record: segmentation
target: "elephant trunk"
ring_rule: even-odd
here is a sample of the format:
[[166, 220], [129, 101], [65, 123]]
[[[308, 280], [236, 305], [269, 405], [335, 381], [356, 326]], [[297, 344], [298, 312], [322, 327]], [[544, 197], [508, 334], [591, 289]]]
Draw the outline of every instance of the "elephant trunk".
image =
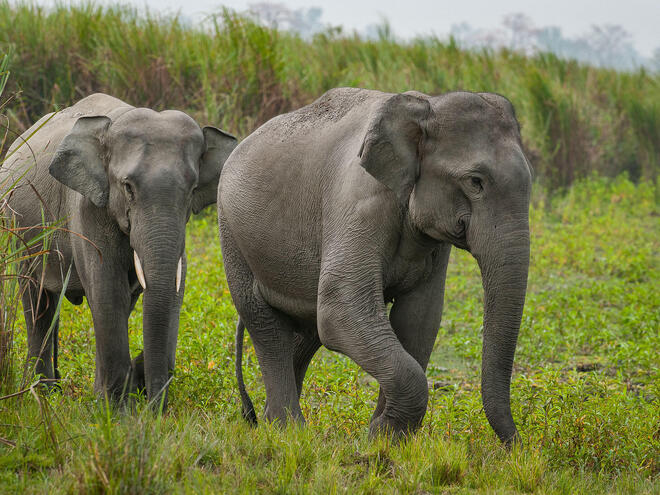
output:
[[484, 291], [484, 308], [481, 391], [484, 410], [489, 423], [502, 442], [508, 444], [516, 440], [518, 433], [512, 417], [510, 403], [510, 384], [515, 351], [525, 299], [529, 264], [529, 235], [528, 218], [526, 213], [523, 218], [513, 220], [507, 225], [493, 227], [472, 252], [480, 266]]
[[[163, 411], [167, 405], [167, 388], [170, 376], [174, 369], [175, 352], [178, 330], [180, 303], [183, 296], [183, 289], [181, 282], [184, 261], [185, 223], [183, 228], [176, 226], [172, 220], [160, 224], [153, 222], [149, 227], [149, 233], [143, 245], [142, 253], [136, 250], [137, 256], [141, 262], [144, 282], [143, 307], [144, 374], [147, 396], [158, 409], [162, 403]], [[136, 273], [139, 264], [136, 260]]]

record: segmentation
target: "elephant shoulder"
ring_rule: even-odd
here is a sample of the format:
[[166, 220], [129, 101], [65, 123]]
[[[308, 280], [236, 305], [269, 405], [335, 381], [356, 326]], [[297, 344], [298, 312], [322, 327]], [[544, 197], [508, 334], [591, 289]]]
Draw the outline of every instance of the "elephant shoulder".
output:
[[319, 122], [337, 122], [343, 118], [353, 110], [355, 110], [367, 103], [382, 96], [382, 92], [359, 88], [343, 87], [330, 89], [311, 104], [301, 109], [301, 113], [309, 119]]
[[319, 98], [308, 105], [287, 114], [282, 115], [270, 121], [279, 128], [284, 128], [290, 133], [291, 131], [302, 133], [324, 129], [339, 122], [352, 112], [357, 111], [364, 105], [384, 94], [377, 91], [358, 88], [342, 87], [332, 89], [323, 94]]

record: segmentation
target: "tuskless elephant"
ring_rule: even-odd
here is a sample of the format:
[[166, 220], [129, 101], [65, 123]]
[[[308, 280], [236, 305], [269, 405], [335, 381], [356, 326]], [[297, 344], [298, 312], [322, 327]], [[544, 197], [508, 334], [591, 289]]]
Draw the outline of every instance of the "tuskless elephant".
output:
[[[116, 400], [138, 388], [146, 387], [147, 397], [167, 407], [167, 384], [174, 369], [180, 309], [184, 294], [186, 270], [185, 228], [190, 215], [215, 202], [218, 178], [224, 162], [236, 145], [235, 137], [213, 127], [201, 127], [185, 113], [169, 110], [158, 112], [144, 108], [136, 108], [106, 94], [94, 94], [59, 112], [45, 116], [23, 134], [8, 151], [8, 159], [0, 171], [0, 183], [5, 189], [18, 181], [4, 208], [13, 212], [20, 227], [42, 226], [42, 213], [47, 223], [63, 221], [51, 241], [45, 269], [39, 266], [29, 274], [34, 279], [22, 296], [28, 335], [28, 365], [47, 378], [59, 378], [57, 367], [57, 323], [47, 336], [67, 271], [71, 270], [65, 295], [73, 304], [81, 304], [85, 295], [92, 313], [96, 347], [95, 391]], [[140, 293], [144, 293], [143, 320], [144, 352], [132, 362], [129, 355], [128, 319]], [[27, 232], [28, 239], [40, 232], [38, 227]], [[19, 144], [29, 136], [28, 142], [19, 148]]]
[[299, 399], [307, 366], [320, 345], [347, 355], [378, 381], [381, 391], [370, 425], [370, 434], [388, 433], [397, 437], [418, 428], [427, 408], [428, 388], [425, 372], [441, 320], [447, 266], [451, 245], [470, 251], [480, 267], [484, 290], [482, 396], [485, 415], [499, 438], [507, 444], [518, 436], [510, 408], [510, 379], [526, 291], [529, 260], [529, 203], [532, 173], [523, 151], [518, 123], [511, 102], [498, 94], [457, 92], [432, 97], [416, 92], [392, 94], [363, 89], [343, 88], [331, 90], [308, 106], [270, 120], [242, 142], [224, 164], [218, 190], [219, 231], [228, 284], [238, 312], [236, 368], [245, 417], [256, 422], [255, 410], [242, 382], [241, 355], [244, 327], [252, 338], [266, 387], [266, 418], [284, 423], [290, 418], [303, 422]]

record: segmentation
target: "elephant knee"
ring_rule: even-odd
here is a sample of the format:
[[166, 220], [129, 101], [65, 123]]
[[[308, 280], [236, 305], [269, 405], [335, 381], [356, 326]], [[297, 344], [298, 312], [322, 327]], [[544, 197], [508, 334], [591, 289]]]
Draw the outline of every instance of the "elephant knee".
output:
[[317, 324], [319, 339], [322, 345], [328, 349], [334, 351], [340, 351], [341, 345], [340, 331], [337, 324], [339, 317], [338, 311], [330, 305], [319, 305], [317, 313]]

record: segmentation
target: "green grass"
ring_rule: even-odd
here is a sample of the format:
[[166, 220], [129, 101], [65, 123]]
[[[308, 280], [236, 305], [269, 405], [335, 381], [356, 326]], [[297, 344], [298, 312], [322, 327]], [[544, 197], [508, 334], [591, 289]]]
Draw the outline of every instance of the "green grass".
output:
[[273, 116], [312, 102], [328, 89], [339, 86], [356, 86], [396, 92], [415, 89], [432, 95], [457, 90], [499, 92], [512, 100], [522, 124], [524, 144], [539, 178], [549, 187], [564, 186], [595, 171], [612, 177], [626, 171], [632, 179], [657, 179], [660, 160], [660, 75], [640, 70], [631, 74], [589, 67], [545, 53], [530, 57], [506, 50], [469, 52], [460, 50], [454, 42], [430, 37], [399, 43], [385, 35], [371, 42], [332, 30], [305, 41], [293, 35], [267, 29], [224, 10], [201, 23], [187, 24], [178, 18], [139, 13], [131, 8], [90, 3], [46, 9], [27, 2], [0, 0], [0, 52], [13, 52], [9, 93], [22, 92], [8, 107], [12, 129], [20, 131], [54, 108], [63, 108], [96, 90], [109, 93], [136, 105], [159, 109], [176, 108], [189, 112], [203, 124], [219, 125], [242, 138]]
[[[3, 493], [477, 493], [660, 493], [660, 376], [657, 350], [660, 346], [659, 185], [647, 181], [636, 186], [624, 177], [612, 180], [593, 178], [579, 182], [562, 195], [552, 195], [537, 187], [531, 212], [532, 254], [528, 294], [518, 348], [512, 388], [513, 411], [525, 445], [508, 453], [499, 445], [481, 410], [479, 386], [482, 304], [481, 281], [476, 263], [465, 251], [453, 250], [447, 285], [444, 318], [428, 372], [431, 387], [429, 407], [422, 428], [408, 441], [397, 445], [367, 440], [367, 425], [377, 397], [377, 384], [347, 358], [323, 349], [310, 365], [301, 404], [308, 426], [281, 430], [262, 422], [255, 430], [242, 422], [233, 371], [233, 334], [236, 314], [227, 290], [213, 210], [191, 220], [188, 237], [189, 270], [177, 352], [177, 373], [171, 388], [170, 411], [159, 419], [141, 405], [136, 413], [111, 412], [93, 395], [94, 345], [91, 317], [87, 307], [64, 304], [60, 334], [62, 393], [0, 400], [0, 436], [16, 446], [0, 445], [0, 486]], [[245, 346], [245, 381], [259, 409], [263, 407], [265, 396], [253, 347]], [[139, 304], [130, 322], [132, 354], [141, 349], [141, 317]], [[25, 355], [25, 331], [18, 328], [14, 350], [15, 371]]]
[[[590, 68], [543, 53], [530, 59], [511, 52], [464, 52], [453, 43], [425, 37], [400, 45], [387, 36], [371, 42], [329, 31], [307, 42], [289, 34], [268, 30], [227, 12], [211, 18], [202, 26], [187, 26], [178, 19], [139, 14], [130, 8], [89, 5], [48, 9], [0, 0], [0, 53], [12, 53], [8, 94], [21, 93], [2, 105], [13, 131], [20, 131], [54, 108], [61, 108], [94, 91], [105, 91], [138, 105], [186, 110], [203, 124], [211, 123], [243, 136], [274, 115], [309, 103], [329, 88], [345, 85], [401, 92], [412, 88], [432, 94], [458, 89], [501, 92], [516, 104], [527, 151], [538, 174], [531, 213], [532, 263], [512, 387], [512, 407], [525, 445], [509, 453], [500, 447], [481, 410], [479, 387], [482, 310], [481, 280], [476, 262], [465, 252], [454, 250], [448, 275], [444, 317], [428, 371], [431, 398], [422, 428], [405, 443], [368, 442], [367, 425], [377, 397], [377, 384], [346, 357], [321, 349], [309, 368], [301, 405], [308, 427], [282, 430], [262, 422], [255, 430], [242, 422], [233, 368], [235, 310], [226, 286], [213, 209], [190, 221], [188, 236], [188, 278], [168, 414], [157, 418], [140, 403], [136, 412], [111, 411], [93, 394], [94, 338], [88, 307], [63, 304], [60, 342], [61, 394], [45, 396], [40, 388], [0, 401], [0, 493], [563, 493], [660, 493], [660, 260], [659, 155], [660, 77], [644, 72], [626, 73]], [[244, 361], [246, 384], [259, 410], [266, 397], [253, 347], [246, 345]], [[24, 328], [20, 320], [15, 331], [7, 393], [18, 389], [26, 347]], [[131, 354], [141, 350], [141, 303], [130, 319]], [[593, 177], [593, 171], [617, 179]], [[16, 301], [7, 289], [2, 297]]]

